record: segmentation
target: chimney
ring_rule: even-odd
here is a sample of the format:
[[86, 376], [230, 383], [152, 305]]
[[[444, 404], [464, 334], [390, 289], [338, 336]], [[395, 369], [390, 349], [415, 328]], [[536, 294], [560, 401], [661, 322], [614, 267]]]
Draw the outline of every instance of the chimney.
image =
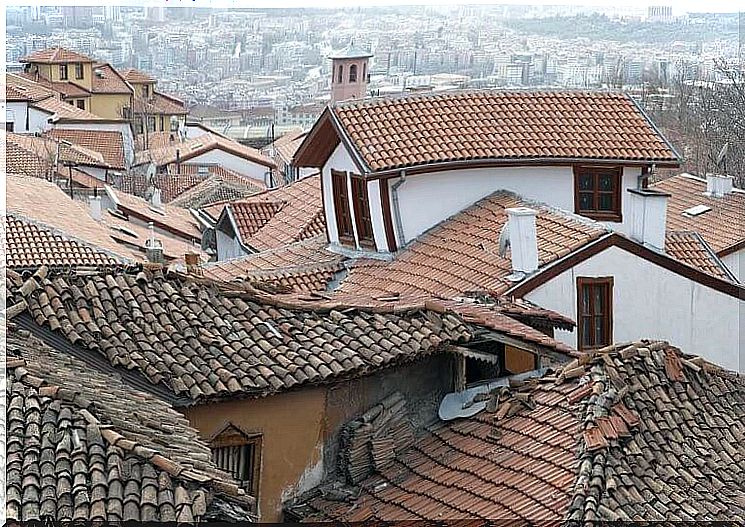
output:
[[522, 273], [527, 274], [534, 272], [538, 269], [538, 256], [536, 222], [536, 211], [527, 207], [507, 208], [506, 211], [508, 215], [509, 235], [512, 263], [512, 269], [514, 274]]
[[628, 191], [631, 195], [631, 237], [643, 245], [664, 251], [665, 245], [667, 201], [671, 194], [669, 194], [651, 189], [629, 189]]
[[150, 200], [150, 204], [155, 208], [159, 209], [162, 208], [161, 192], [159, 188], [153, 188]]
[[149, 262], [153, 263], [164, 264], [164, 255], [162, 243], [161, 241], [155, 238], [155, 233], [153, 223], [149, 221], [150, 238], [145, 241], [146, 257]]
[[706, 194], [713, 197], [722, 197], [732, 192], [734, 187], [733, 184], [733, 178], [730, 176], [708, 173], [706, 177], [707, 183], [707, 187]]
[[96, 221], [100, 221], [102, 218], [102, 201], [101, 197], [97, 195], [92, 195], [94, 196], [89, 196], [89, 208], [90, 216]]

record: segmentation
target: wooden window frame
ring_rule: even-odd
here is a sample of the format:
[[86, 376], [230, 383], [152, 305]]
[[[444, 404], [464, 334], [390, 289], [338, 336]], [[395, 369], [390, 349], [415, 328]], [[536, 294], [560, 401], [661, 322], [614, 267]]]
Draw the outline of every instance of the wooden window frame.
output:
[[[219, 464], [214, 459], [216, 449], [234, 447], [239, 447], [252, 446], [253, 450], [253, 456], [251, 467], [251, 477], [250, 481], [237, 479], [241, 483], [248, 494], [257, 499], [259, 494], [259, 487], [261, 472], [261, 461], [263, 449], [263, 436], [260, 434], [254, 434], [246, 435], [236, 429], [240, 437], [233, 436], [230, 440], [224, 440], [219, 437], [213, 439], [210, 443], [210, 448], [213, 458], [213, 462], [220, 468]], [[223, 468], [226, 472], [231, 473], [228, 469]]]
[[75, 66], [75, 76], [77, 80], [81, 80], [84, 79], [84, 68], [82, 63], [76, 63]]
[[60, 80], [68, 80], [68, 68], [67, 64], [60, 64], [59, 66], [59, 70]]
[[375, 242], [369, 198], [367, 186], [367, 181], [363, 176], [353, 174], [350, 178], [351, 182], [351, 193], [354, 211], [354, 215], [359, 247], [370, 249], [375, 249]]
[[[577, 295], [577, 348], [581, 351], [596, 349], [604, 347], [613, 343], [613, 305], [614, 283], [613, 277], [578, 277], [576, 293]], [[603, 285], [607, 286], [606, 293], [603, 298], [603, 308], [604, 324], [603, 329], [607, 337], [607, 342], [603, 343], [598, 343], [594, 342], [594, 332], [590, 332], [592, 342], [588, 344], [583, 343], [583, 338], [585, 323], [582, 296], [584, 286], [598, 286]], [[588, 308], [590, 320], [595, 314], [594, 305]], [[591, 293], [590, 298], [593, 304], [594, 294]]]
[[85, 101], [84, 99], [80, 99], [76, 101], [77, 108], [78, 108], [82, 110], [85, 110]]
[[[340, 245], [341, 244], [354, 245], [354, 230], [352, 212], [349, 202], [349, 186], [347, 183], [347, 172], [339, 171], [331, 169], [331, 175], [332, 191], [337, 230]], [[347, 218], [344, 217], [343, 211], [346, 211]]]
[[[595, 220], [602, 221], [623, 222], [622, 207], [622, 199], [623, 167], [591, 166], [574, 166], [573, 170], [574, 174], [574, 191], [575, 213]], [[599, 210], [599, 200], [600, 196], [603, 192], [598, 189], [598, 180], [601, 175], [612, 175], [615, 187], [611, 192], [605, 192], [612, 195], [613, 203], [613, 209], [608, 211]], [[589, 174], [593, 176], [593, 209], [589, 210], [581, 210], [580, 207], [580, 177]]]

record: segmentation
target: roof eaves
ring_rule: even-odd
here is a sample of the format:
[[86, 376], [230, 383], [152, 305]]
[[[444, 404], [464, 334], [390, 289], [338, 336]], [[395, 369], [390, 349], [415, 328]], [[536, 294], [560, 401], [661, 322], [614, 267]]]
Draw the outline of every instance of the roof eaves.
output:
[[683, 160], [683, 156], [678, 151], [675, 147], [658, 127], [639, 103], [630, 95], [625, 93], [624, 95], [632, 102], [655, 132], [665, 143], [677, 159], [678, 164], [681, 164]]
[[352, 155], [353, 160], [360, 171], [364, 174], [368, 174], [372, 172], [371, 168], [369, 166], [365, 161], [360, 152], [357, 148], [354, 142], [348, 135], [344, 127], [339, 120], [336, 114], [336, 107], [331, 105], [326, 108], [328, 109], [331, 121], [345, 147]]
[[735, 283], [741, 283], [732, 272], [724, 263], [706, 240], [696, 231], [690, 231], [691, 233], [699, 242], [704, 248], [711, 258], [728, 279]]

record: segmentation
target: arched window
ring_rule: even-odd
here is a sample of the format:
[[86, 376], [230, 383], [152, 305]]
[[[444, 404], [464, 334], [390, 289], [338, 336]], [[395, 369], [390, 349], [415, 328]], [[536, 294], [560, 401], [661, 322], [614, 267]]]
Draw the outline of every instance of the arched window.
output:
[[367, 64], [365, 63], [363, 63], [363, 71], [362, 80], [363, 82], [367, 82], [367, 75], [366, 68]]
[[342, 83], [343, 81], [343, 65], [340, 65], [338, 70], [337, 83]]
[[350, 66], [349, 77], [349, 83], [353, 83], [357, 82], [357, 65], [352, 65]]

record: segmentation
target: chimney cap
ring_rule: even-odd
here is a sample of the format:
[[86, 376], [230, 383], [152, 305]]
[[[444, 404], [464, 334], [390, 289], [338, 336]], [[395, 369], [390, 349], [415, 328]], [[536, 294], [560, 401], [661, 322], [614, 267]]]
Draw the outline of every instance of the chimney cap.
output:
[[521, 207], [505, 208], [507, 214], [511, 216], [534, 216], [537, 214], [535, 210], [531, 208], [522, 206]]

